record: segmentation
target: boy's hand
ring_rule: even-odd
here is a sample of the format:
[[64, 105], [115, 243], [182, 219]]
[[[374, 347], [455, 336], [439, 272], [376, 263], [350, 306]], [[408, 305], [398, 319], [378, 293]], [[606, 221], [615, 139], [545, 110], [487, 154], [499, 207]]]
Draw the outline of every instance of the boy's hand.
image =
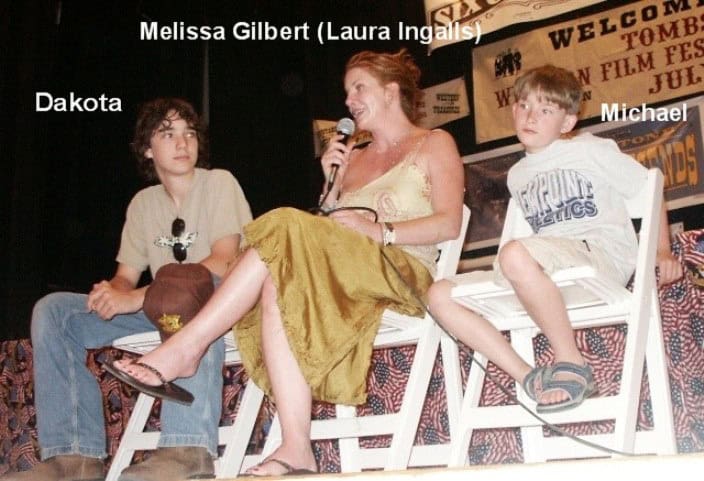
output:
[[658, 285], [662, 286], [673, 282], [682, 277], [683, 273], [682, 264], [673, 256], [671, 252], [658, 252], [656, 255], [656, 266], [659, 272]]
[[141, 304], [134, 291], [126, 291], [117, 289], [104, 279], [103, 281], [95, 284], [88, 296], [87, 307], [90, 311], [94, 311], [104, 320], [110, 320], [116, 315], [121, 314], [135, 312], [141, 308]]

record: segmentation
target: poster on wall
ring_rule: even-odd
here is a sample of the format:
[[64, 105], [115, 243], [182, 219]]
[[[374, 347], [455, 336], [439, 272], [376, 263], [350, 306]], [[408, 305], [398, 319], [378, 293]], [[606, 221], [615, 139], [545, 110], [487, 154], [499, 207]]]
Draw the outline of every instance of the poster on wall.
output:
[[[565, 0], [561, 1], [549, 0], [489, 0], [484, 2], [461, 0], [425, 0], [426, 23], [437, 32], [429, 46], [431, 50], [466, 39], [463, 35], [456, 33], [464, 28], [471, 28], [477, 40], [483, 35], [517, 23], [534, 21], [558, 15], [604, 1], [605, 0]], [[441, 32], [448, 32], [444, 36]]]
[[424, 89], [424, 96], [422, 105], [420, 109], [419, 125], [425, 128], [432, 129], [469, 115], [469, 103], [464, 77], [460, 77], [443, 83]]
[[[704, 203], [704, 96], [685, 100], [686, 109], [680, 121], [663, 120], [632, 122], [610, 122], [582, 129], [599, 136], [613, 139], [623, 151], [631, 155], [647, 168], [660, 168], [664, 175], [664, 190], [667, 209], [671, 210]], [[465, 201], [473, 211], [464, 250], [474, 250], [498, 245], [509, 197], [506, 185], [506, 178], [509, 168], [524, 155], [520, 143], [464, 157], [466, 186]], [[664, 108], [676, 108], [679, 104], [673, 104]]]
[[[622, 151], [631, 155], [647, 168], [658, 168], [664, 173], [664, 192], [668, 210], [704, 203], [704, 124], [702, 120], [704, 113], [704, 97], [685, 101], [686, 109], [683, 121], [645, 121], [622, 124], [612, 122], [585, 129], [597, 135], [613, 139], [619, 146]], [[673, 104], [669, 108], [677, 108], [679, 104]]]
[[[538, 29], [505, 40], [478, 46], [472, 50], [476, 142], [481, 143], [513, 135], [510, 108], [513, 98], [512, 88], [517, 76], [528, 69], [549, 63], [574, 71], [584, 89], [581, 118], [604, 116], [603, 109], [616, 109], [619, 115], [626, 108], [638, 108], [676, 98], [704, 93], [704, 2], [696, 0], [644, 0], [635, 3]], [[629, 120], [620, 118], [603, 120]]]

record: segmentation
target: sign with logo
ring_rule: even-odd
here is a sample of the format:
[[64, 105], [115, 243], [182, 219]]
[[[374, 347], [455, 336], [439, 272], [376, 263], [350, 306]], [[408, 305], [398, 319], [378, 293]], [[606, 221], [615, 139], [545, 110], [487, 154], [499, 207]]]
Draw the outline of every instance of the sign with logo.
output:
[[419, 126], [430, 129], [435, 128], [452, 121], [465, 117], [469, 115], [469, 103], [464, 78], [460, 77], [438, 85], [424, 89], [424, 97]]
[[[475, 35], [485, 35], [491, 32], [516, 23], [534, 21], [558, 15], [604, 1], [602, 0], [566, 0], [562, 1], [546, 0], [425, 0], [426, 21], [427, 25], [434, 29], [446, 29], [454, 25], [459, 26], [471, 26], [476, 29]], [[463, 38], [456, 36], [442, 36], [436, 35], [430, 46], [430, 50], [460, 41]]]

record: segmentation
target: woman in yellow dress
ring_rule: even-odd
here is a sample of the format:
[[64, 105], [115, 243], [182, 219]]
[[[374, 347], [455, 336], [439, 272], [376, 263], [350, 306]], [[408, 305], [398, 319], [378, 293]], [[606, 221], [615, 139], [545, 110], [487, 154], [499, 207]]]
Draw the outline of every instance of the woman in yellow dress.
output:
[[[412, 315], [423, 315], [422, 307], [382, 255], [383, 251], [403, 275], [404, 280], [418, 292], [425, 293], [432, 282], [438, 243], [458, 236], [462, 217], [464, 169], [452, 136], [441, 130], [426, 130], [416, 125], [422, 92], [417, 84], [421, 73], [409, 54], [403, 50], [396, 53], [360, 52], [348, 60], [345, 76], [346, 104], [359, 129], [369, 132], [372, 140], [366, 147], [354, 149], [342, 143], [343, 135], [332, 138], [320, 161], [327, 178], [335, 168], [337, 172], [329, 193], [325, 185], [322, 208], [330, 215], [317, 216], [291, 208], [274, 209], [244, 227], [247, 249], [197, 316], [158, 348], [136, 361], [117, 361], [105, 367], [124, 381], [152, 395], [187, 401], [188, 395], [170, 381], [193, 374], [206, 347], [233, 327], [246, 371], [265, 392], [274, 398], [282, 427], [282, 444], [267, 459], [249, 471], [258, 476], [317, 470], [310, 440], [310, 413], [313, 398], [333, 403], [358, 404], [366, 401], [366, 381], [374, 340], [383, 311], [388, 308]], [[376, 211], [376, 222], [368, 209]], [[362, 207], [367, 210], [343, 208]]]

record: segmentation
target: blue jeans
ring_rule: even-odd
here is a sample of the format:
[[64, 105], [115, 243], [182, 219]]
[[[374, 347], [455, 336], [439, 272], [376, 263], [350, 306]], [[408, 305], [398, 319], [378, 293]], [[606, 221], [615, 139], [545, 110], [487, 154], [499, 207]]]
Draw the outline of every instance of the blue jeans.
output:
[[[90, 457], [102, 458], [106, 456], [106, 439], [102, 395], [97, 381], [86, 365], [87, 350], [107, 346], [119, 337], [156, 329], [142, 311], [132, 314], [115, 316], [111, 321], [105, 321], [95, 314], [86, 311], [86, 294], [60, 292], [47, 295], [36, 303], [33, 311], [31, 333], [33, 348], [35, 403], [39, 441], [42, 459], [64, 454], [79, 454]], [[217, 452], [218, 427], [222, 405], [224, 342], [220, 339], [212, 344], [201, 361], [197, 373], [191, 377], [178, 380], [178, 384], [194, 394], [196, 400], [189, 406], [166, 401], [162, 403], [159, 447], [190, 446], [205, 447], [214, 457]]]

